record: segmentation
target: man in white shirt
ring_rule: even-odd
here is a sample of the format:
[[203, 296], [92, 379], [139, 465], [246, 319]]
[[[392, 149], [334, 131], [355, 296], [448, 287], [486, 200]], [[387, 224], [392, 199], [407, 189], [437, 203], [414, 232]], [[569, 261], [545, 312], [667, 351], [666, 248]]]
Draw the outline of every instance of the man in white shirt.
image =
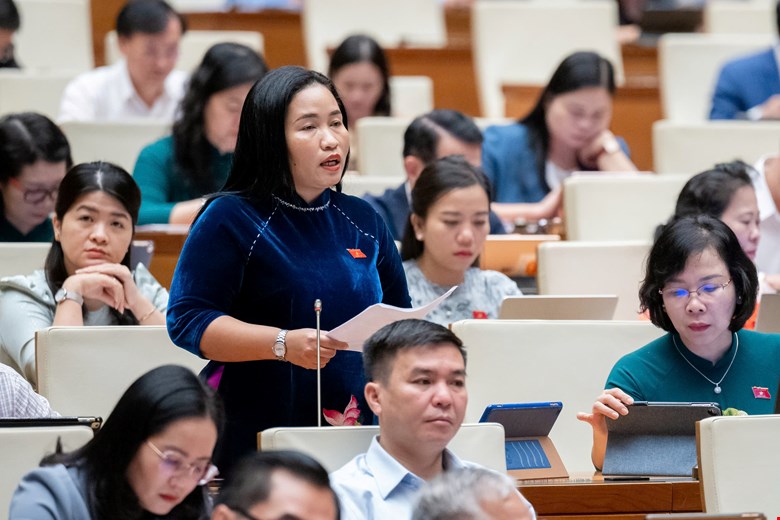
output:
[[60, 415], [51, 409], [49, 403], [45, 398], [34, 391], [29, 382], [9, 366], [0, 363], [0, 418], [24, 418], [55, 417]]
[[119, 49], [124, 58], [113, 65], [98, 68], [80, 75], [66, 87], [60, 107], [59, 121], [120, 121], [146, 119], [173, 121], [177, 106], [184, 94], [187, 73], [173, 70], [178, 58], [180, 40], [185, 28], [184, 19], [163, 0], [130, 0], [118, 14], [116, 27]]
[[765, 274], [764, 282], [775, 290], [780, 290], [780, 155], [769, 155], [761, 158], [755, 165], [758, 174], [753, 181], [759, 208], [760, 228], [761, 235], [756, 255], [756, 264], [758, 271]]
[[[406, 520], [411, 518], [417, 496], [426, 482], [447, 471], [478, 466], [461, 460], [445, 447], [459, 430], [464, 417], [467, 401], [465, 362], [465, 351], [459, 338], [446, 328], [425, 320], [402, 320], [383, 327], [365, 342], [363, 354], [366, 377], [365, 396], [370, 408], [379, 419], [380, 435], [374, 438], [367, 452], [358, 456], [331, 475], [331, 483], [341, 502], [343, 520], [385, 519]], [[516, 518], [521, 520], [534, 518], [533, 508], [523, 498], [523, 514]]]

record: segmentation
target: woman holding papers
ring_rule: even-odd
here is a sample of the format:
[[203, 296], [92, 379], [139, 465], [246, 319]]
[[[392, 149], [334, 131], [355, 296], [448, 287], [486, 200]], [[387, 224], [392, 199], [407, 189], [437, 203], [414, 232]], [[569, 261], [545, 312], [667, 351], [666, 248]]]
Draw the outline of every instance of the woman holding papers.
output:
[[645, 278], [639, 292], [642, 311], [648, 310], [653, 323], [669, 333], [617, 361], [608, 377], [605, 390], [597, 399], [590, 413], [579, 413], [578, 418], [591, 424], [594, 434], [592, 457], [595, 467], [602, 468], [607, 440], [606, 419], [614, 420], [630, 412], [627, 406], [636, 400], [678, 402], [716, 402], [722, 409], [733, 408], [752, 414], [772, 414], [780, 375], [780, 335], [758, 333], [742, 329], [752, 311], [757, 297], [758, 283], [755, 266], [743, 250], [733, 232], [721, 221], [710, 216], [700, 215], [674, 220], [664, 228], [649, 253]]
[[316, 425], [322, 410], [317, 410], [317, 367], [315, 299], [322, 302], [321, 321], [322, 407], [331, 410], [343, 410], [356, 396], [363, 423], [373, 420], [363, 398], [362, 356], [356, 352], [338, 352], [348, 345], [328, 337], [327, 332], [378, 302], [409, 308], [410, 302], [402, 266], [392, 238], [379, 215], [363, 200], [340, 193], [340, 183], [350, 152], [345, 110], [331, 82], [324, 75], [298, 67], [282, 67], [269, 73], [251, 89], [243, 106], [233, 167], [224, 191], [209, 199], [194, 224], [182, 252], [173, 279], [168, 316], [168, 331], [175, 344], [214, 361], [209, 367], [225, 366], [218, 388], [226, 406], [227, 423], [225, 439], [219, 454], [219, 466], [226, 471], [237, 457], [256, 448], [256, 433], [270, 427]]
[[412, 301], [415, 306], [422, 305], [443, 294], [453, 286], [458, 286], [454, 293], [438, 307], [426, 316], [428, 320], [445, 325], [461, 319], [480, 318], [497, 318], [502, 299], [521, 294], [515, 282], [500, 272], [479, 269], [473, 265], [481, 253], [489, 228], [490, 192], [488, 180], [480, 169], [471, 165], [461, 156], [449, 156], [434, 162], [424, 169], [412, 190], [410, 223], [407, 227], [402, 244], [402, 256]]

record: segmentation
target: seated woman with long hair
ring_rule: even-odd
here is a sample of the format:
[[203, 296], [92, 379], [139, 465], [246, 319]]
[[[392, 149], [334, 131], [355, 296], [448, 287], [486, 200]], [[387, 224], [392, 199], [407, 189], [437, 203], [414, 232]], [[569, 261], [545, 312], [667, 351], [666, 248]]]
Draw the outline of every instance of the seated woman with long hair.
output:
[[607, 440], [607, 421], [629, 413], [627, 406], [636, 401], [699, 402], [716, 402], [723, 409], [734, 408], [750, 414], [771, 414], [777, 398], [758, 398], [764, 395], [773, 395], [780, 382], [780, 335], [759, 333], [742, 329], [755, 307], [758, 285], [755, 266], [745, 253], [734, 233], [723, 222], [707, 215], [679, 218], [666, 225], [652, 247], [647, 260], [646, 274], [639, 291], [641, 309], [649, 311], [651, 321], [668, 333], [636, 351], [621, 358], [610, 372], [604, 390], [594, 403], [591, 412], [577, 414], [578, 419], [589, 423], [593, 429], [592, 461], [597, 468], [602, 468]]
[[179, 108], [172, 135], [151, 144], [142, 150], [135, 165], [133, 175], [142, 192], [142, 202], [138, 224], [160, 223], [189, 224], [202, 205], [201, 197], [219, 190], [228, 177], [236, 144], [240, 114], [244, 100], [252, 85], [269, 70], [262, 57], [248, 47], [235, 43], [219, 43], [210, 48], [193, 74]]
[[490, 192], [489, 181], [480, 169], [471, 165], [461, 156], [448, 156], [432, 163], [423, 170], [412, 191], [410, 224], [406, 228], [401, 253], [410, 295], [414, 306], [424, 305], [456, 285], [458, 289], [427, 316], [427, 320], [445, 325], [458, 320], [483, 317], [496, 318], [503, 298], [522, 294], [515, 282], [500, 272], [479, 269], [473, 265], [480, 254], [489, 231]]
[[141, 376], [125, 391], [102, 428], [86, 445], [72, 452], [55, 454], [44, 458], [41, 467], [30, 472], [21, 481], [11, 501], [9, 518], [79, 520], [123, 518], [209, 519], [210, 501], [205, 485], [218, 473], [211, 463], [213, 451], [222, 428], [223, 416], [221, 406], [210, 389], [185, 367], [166, 365], [154, 369]]
[[608, 60], [593, 52], [577, 52], [565, 58], [555, 71], [530, 114], [510, 125], [489, 127], [484, 134], [482, 165], [495, 190], [492, 208], [503, 220], [510, 222], [520, 218], [537, 220], [554, 216], [561, 208], [562, 181], [574, 171], [632, 171], [637, 169], [629, 158], [624, 143], [609, 131], [612, 114], [612, 97], [615, 91], [614, 68]]
[[50, 215], [54, 207], [57, 189], [72, 161], [68, 141], [58, 126], [46, 117], [37, 113], [28, 112], [6, 115], [0, 119], [0, 209], [0, 242], [48, 242], [54, 237]]
[[28, 275], [11, 276], [0, 280], [0, 360], [16, 369], [35, 385], [35, 331], [54, 325], [78, 326], [85, 325], [163, 325], [169, 295], [142, 264], [130, 266], [130, 250], [140, 203], [140, 191], [131, 176], [118, 166], [103, 162], [94, 162], [75, 165], [63, 179], [57, 196], [53, 221], [55, 235], [43, 269]]

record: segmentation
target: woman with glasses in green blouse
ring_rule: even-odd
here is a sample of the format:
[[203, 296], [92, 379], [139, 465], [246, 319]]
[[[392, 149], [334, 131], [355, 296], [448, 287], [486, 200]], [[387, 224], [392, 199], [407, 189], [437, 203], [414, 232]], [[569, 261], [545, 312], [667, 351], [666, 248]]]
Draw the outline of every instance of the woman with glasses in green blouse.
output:
[[69, 144], [64, 134], [54, 123], [43, 115], [28, 112], [6, 115], [0, 119], [0, 191], [2, 195], [0, 202], [0, 242], [50, 242], [54, 236], [50, 215], [53, 211], [58, 186], [72, 164]]
[[641, 311], [649, 311], [651, 322], [669, 333], [620, 359], [609, 374], [604, 390], [588, 413], [579, 413], [577, 418], [592, 425], [594, 438], [592, 461], [597, 468], [602, 468], [607, 440], [607, 420], [614, 420], [629, 413], [629, 407], [634, 401], [717, 402], [722, 410], [733, 408], [752, 414], [773, 414], [780, 374], [780, 335], [759, 333], [742, 329], [754, 308], [758, 290], [756, 267], [743, 250], [736, 236], [726, 224], [712, 216], [701, 215], [675, 219], [665, 226], [656, 240], [648, 256], [646, 274], [639, 291]]

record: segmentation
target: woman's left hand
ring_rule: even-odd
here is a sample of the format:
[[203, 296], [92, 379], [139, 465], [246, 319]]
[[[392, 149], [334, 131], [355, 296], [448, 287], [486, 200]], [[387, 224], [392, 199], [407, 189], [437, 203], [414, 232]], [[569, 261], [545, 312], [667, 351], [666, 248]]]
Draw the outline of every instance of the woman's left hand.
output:
[[[609, 150], [614, 150], [614, 146], [617, 142], [615, 136], [607, 128], [594, 137], [591, 141], [581, 148], [578, 153], [578, 161], [583, 165], [592, 169], [598, 169], [598, 157], [604, 153], [609, 153]], [[619, 143], [617, 150], [620, 150]]]
[[75, 270], [75, 274], [90, 273], [99, 273], [114, 277], [122, 284], [124, 292], [124, 307], [131, 310], [135, 316], [139, 318], [148, 313], [149, 309], [153, 309], [153, 304], [146, 298], [142, 295], [134, 281], [132, 274], [128, 268], [122, 264], [112, 263], [104, 263]]

